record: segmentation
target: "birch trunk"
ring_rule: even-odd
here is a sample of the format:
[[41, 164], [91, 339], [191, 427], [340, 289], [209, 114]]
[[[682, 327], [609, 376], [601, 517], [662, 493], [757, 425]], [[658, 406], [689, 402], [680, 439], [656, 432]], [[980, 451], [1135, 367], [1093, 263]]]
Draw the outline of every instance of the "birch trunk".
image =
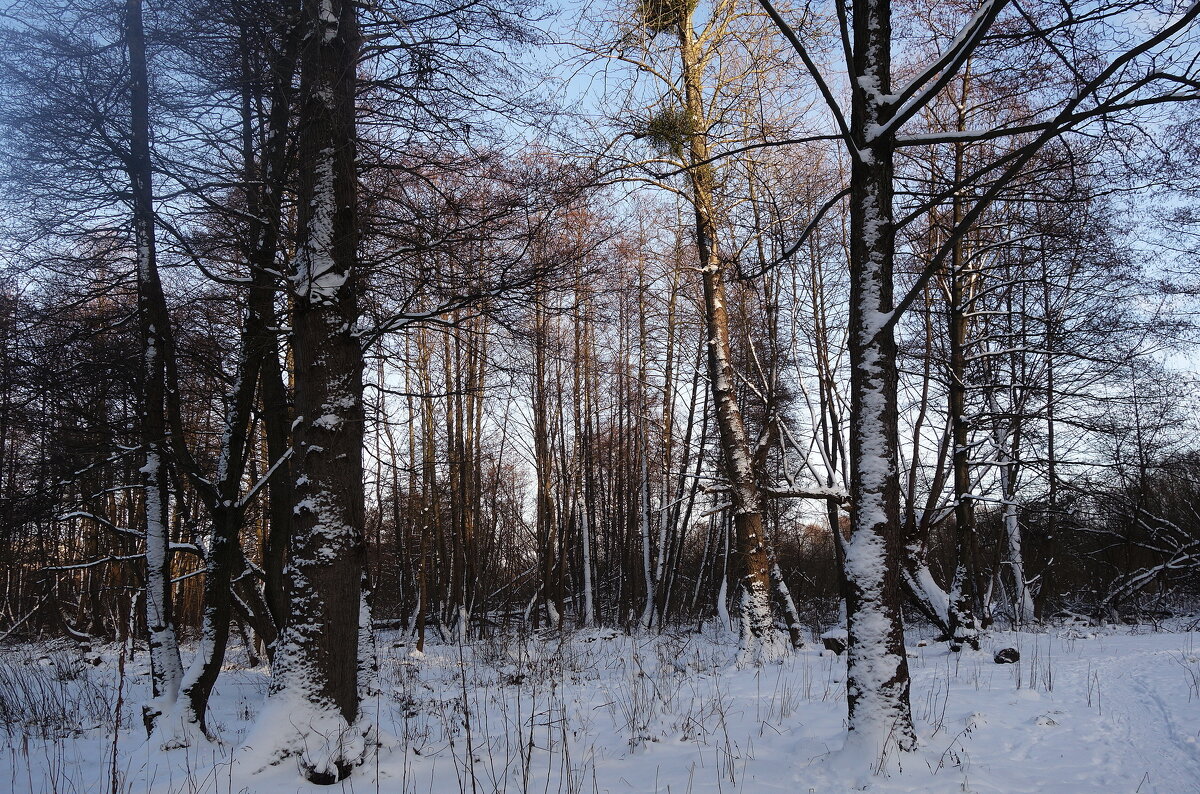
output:
[[588, 343], [589, 324], [587, 294], [582, 285], [582, 274], [576, 270], [575, 303], [573, 388], [579, 401], [573, 417], [578, 463], [578, 513], [581, 537], [583, 610], [579, 620], [583, 628], [592, 628], [595, 624], [592, 548], [592, 528], [590, 520], [592, 500], [590, 491], [591, 473], [591, 413], [592, 387], [590, 373], [591, 352]]
[[[534, 460], [536, 472], [536, 520], [541, 580], [541, 600], [548, 626], [553, 629], [560, 629], [562, 599], [558, 560], [558, 514], [555, 490], [553, 449], [550, 436], [552, 424], [550, 395], [551, 381], [549, 370], [550, 319], [540, 304], [534, 309], [534, 356], [532, 377], [533, 395], [532, 403]], [[536, 613], [534, 627], [540, 625], [541, 613]]]
[[[950, 351], [948, 395], [948, 406], [952, 435], [952, 461], [955, 501], [955, 533], [956, 563], [949, 594], [950, 649], [956, 652], [966, 645], [977, 651], [980, 647], [979, 630], [976, 607], [977, 597], [974, 547], [976, 543], [974, 503], [971, 492], [970, 425], [967, 415], [966, 350], [968, 325], [966, 299], [966, 261], [963, 240], [961, 234], [953, 244], [950, 263], [947, 323]], [[960, 191], [953, 197], [952, 228], [957, 228], [962, 223], [963, 201]], [[954, 178], [956, 183], [961, 179], [964, 167], [964, 147], [959, 143], [955, 148]], [[969, 71], [964, 77], [958, 128], [963, 129]]]
[[726, 265], [719, 252], [713, 186], [713, 170], [704, 133], [702, 64], [689, 13], [680, 21], [679, 32], [685, 91], [685, 108], [692, 130], [687, 137], [687, 156], [695, 221], [695, 237], [702, 280], [705, 330], [707, 345], [707, 364], [726, 477], [729, 483], [736, 546], [742, 564], [739, 605], [740, 645], [736, 663], [741, 666], [779, 660], [789, 655], [788, 645], [775, 630], [772, 617], [770, 571], [763, 518], [763, 496], [754, 471], [750, 439], [737, 398], [735, 373], [732, 360], [725, 282]]
[[652, 628], [654, 620], [655, 588], [655, 581], [652, 565], [651, 530], [650, 523], [650, 499], [648, 453], [645, 449], [645, 433], [640, 433], [643, 447], [640, 454], [641, 484], [641, 491], [639, 520], [643, 581], [645, 589], [643, 607], [639, 622], [642, 628], [648, 630]]
[[1002, 453], [1001, 478], [1001, 491], [1007, 550], [1007, 564], [1011, 572], [1014, 586], [1013, 599], [1014, 618], [1018, 626], [1034, 620], [1035, 607], [1024, 569], [1023, 542], [1016, 502], [1015, 458], [1005, 449]]
[[130, 73], [131, 132], [128, 172], [131, 185], [137, 268], [138, 316], [142, 347], [142, 373], [141, 438], [146, 460], [141, 472], [145, 494], [146, 588], [144, 603], [151, 667], [152, 700], [143, 706], [143, 718], [148, 733], [152, 733], [159, 717], [176, 702], [183, 671], [171, 611], [170, 569], [169, 498], [167, 469], [168, 425], [166, 404], [167, 378], [166, 356], [171, 354], [169, 319], [157, 267], [150, 142], [148, 80], [141, 0], [126, 1], [126, 42]]
[[[999, 468], [999, 482], [1006, 547], [1006, 563], [1013, 580], [1012, 608], [1014, 621], [1019, 625], [1034, 619], [1034, 604], [1025, 574], [1021, 531], [1016, 501], [1017, 458], [1015, 451], [1018, 445], [1013, 438], [1014, 433], [999, 424], [993, 434], [993, 443]], [[1000, 416], [1002, 410], [993, 392], [988, 394], [989, 406], [994, 415]]]

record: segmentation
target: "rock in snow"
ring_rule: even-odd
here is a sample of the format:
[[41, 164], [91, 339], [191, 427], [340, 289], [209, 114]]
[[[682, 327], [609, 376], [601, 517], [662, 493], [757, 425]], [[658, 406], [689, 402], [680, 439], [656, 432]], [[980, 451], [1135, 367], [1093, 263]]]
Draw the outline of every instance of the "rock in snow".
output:
[[1005, 648], [995, 652], [994, 660], [996, 664], [1011, 664], [1020, 661], [1020, 653], [1014, 648]]
[[820, 636], [825, 649], [829, 650], [839, 655], [845, 652], [847, 645], [847, 632], [843, 629], [837, 629], [826, 632]]

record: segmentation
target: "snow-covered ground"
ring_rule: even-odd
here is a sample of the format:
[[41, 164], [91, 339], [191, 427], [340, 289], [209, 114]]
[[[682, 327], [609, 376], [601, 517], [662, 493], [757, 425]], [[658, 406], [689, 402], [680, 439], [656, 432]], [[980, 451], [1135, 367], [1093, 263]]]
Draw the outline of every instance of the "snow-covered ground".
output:
[[[862, 772], [863, 760], [841, 757], [845, 722], [844, 659], [811, 645], [783, 664], [739, 671], [728, 664], [735, 651], [733, 635], [674, 634], [633, 637], [607, 630], [548, 637], [497, 637], [464, 647], [431, 645], [421, 657], [395, 634], [380, 638], [382, 692], [367, 704], [382, 728], [383, 747], [375, 758], [339, 788], [359, 792], [843, 792], [1200, 792], [1200, 647], [1194, 620], [1158, 632], [1148, 627], [1064, 625], [1037, 633], [991, 632], [983, 652], [952, 655], [941, 645], [910, 637], [913, 711], [922, 742], [920, 752], [897, 759], [872, 759], [873, 772]], [[239, 665], [239, 650], [218, 684], [214, 721], [224, 744], [164, 752], [145, 743], [138, 712], [149, 681], [144, 651], [127, 661], [118, 705], [118, 650], [101, 648], [85, 659], [76, 645], [5, 647], [0, 656], [0, 788], [18, 792], [245, 792], [313, 791], [289, 764], [259, 770], [254, 749], [240, 745], [266, 689], [267, 670]], [[1019, 664], [997, 665], [992, 652], [1007, 646], [1020, 650]]]

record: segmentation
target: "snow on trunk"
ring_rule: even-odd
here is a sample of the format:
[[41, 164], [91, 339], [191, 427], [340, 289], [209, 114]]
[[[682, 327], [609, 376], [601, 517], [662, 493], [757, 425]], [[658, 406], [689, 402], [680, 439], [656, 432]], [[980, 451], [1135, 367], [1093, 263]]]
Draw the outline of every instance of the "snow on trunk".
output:
[[[358, 627], [358, 676], [357, 680], [360, 701], [364, 703], [369, 699], [378, 697], [382, 692], [379, 679], [380, 664], [378, 647], [373, 628], [373, 612], [371, 606], [371, 593], [364, 570], [361, 584]], [[370, 724], [371, 729], [377, 728], [377, 724]]]
[[895, 229], [892, 216], [894, 143], [889, 136], [878, 136], [890, 111], [884, 99], [890, 89], [890, 6], [887, 0], [870, 0], [854, 10], [853, 101], [851, 127], [854, 136], [851, 168], [849, 345], [851, 374], [851, 404], [850, 463], [852, 526], [845, 550], [847, 588], [849, 733], [843, 757], [860, 768], [880, 769], [896, 750], [911, 751], [917, 745], [909, 701], [910, 684], [901, 616], [899, 582], [903, 552], [898, 461], [897, 354], [892, 324]]
[[763, 497], [753, 469], [749, 438], [736, 397], [734, 374], [731, 357], [722, 268], [714, 261], [703, 269], [707, 329], [709, 334], [709, 371], [726, 476], [730, 489], [735, 539], [743, 565], [739, 585], [740, 648], [736, 660], [737, 666], [757, 665], [786, 658], [790, 651], [787, 643], [775, 628], [771, 609], [769, 564], [763, 520]]
[[584, 481], [582, 488], [583, 496], [579, 511], [581, 521], [583, 594], [584, 606], [582, 618], [582, 624], [584, 628], [593, 628], [595, 621], [594, 598], [593, 591], [591, 549], [591, 536], [587, 495], [586, 472], [581, 475]]
[[365, 615], [362, 579], [364, 569], [363, 410], [363, 352], [359, 336], [355, 146], [356, 67], [359, 41], [355, 5], [337, 0], [310, 0], [304, 4], [310, 31], [301, 56], [300, 163], [297, 254], [292, 279], [294, 290], [292, 344], [295, 374], [295, 499], [291, 530], [291, 554], [286, 571], [290, 607], [288, 620], [278, 640], [268, 698], [246, 743], [254, 763], [271, 764], [294, 755], [305, 778], [316, 783], [332, 783], [347, 777], [373, 746], [374, 728], [360, 706], [364, 682]]
[[771, 567], [771, 577], [776, 593], [780, 600], [786, 618], [789, 636], [793, 648], [802, 648], [803, 644], [802, 622], [793, 597], [787, 584], [783, 577], [783, 573], [778, 563], [772, 560]]
[[721, 524], [724, 537], [722, 560], [721, 579], [717, 594], [716, 607], [719, 625], [722, 632], [730, 631], [732, 624], [732, 619], [728, 611], [728, 572], [730, 552], [730, 528], [723, 520]]
[[130, 74], [130, 153], [128, 161], [136, 251], [139, 326], [142, 346], [141, 378], [142, 382], [140, 433], [146, 461], [140, 470], [144, 490], [146, 582], [144, 603], [151, 665], [152, 700], [143, 706], [143, 717], [148, 733], [152, 733], [159, 716], [175, 705], [183, 672], [171, 611], [169, 495], [165, 456], [168, 432], [166, 400], [169, 321], [157, 267], [150, 144], [148, 80], [141, 0], [126, 0], [126, 43]]
[[907, 584], [914, 597], [920, 600], [922, 611], [928, 610], [930, 618], [944, 630], [948, 630], [949, 622], [949, 594], [938, 584], [929, 567], [924, 549], [911, 546], [906, 547], [906, 556], [903, 573], [907, 580]]
[[876, 765], [894, 749], [909, 750], [915, 746], [909, 703], [909, 679], [899, 604], [898, 482], [895, 455], [894, 389], [890, 387], [887, 359], [862, 341], [873, 338], [879, 325], [863, 321], [865, 313], [852, 308], [852, 329], [859, 344], [852, 396], [851, 468], [853, 513], [851, 538], [846, 543], [849, 733], [847, 746], [866, 763]]
[[[739, 609], [741, 645], [735, 664], [742, 666], [780, 660], [791, 652], [787, 642], [774, 627], [771, 608], [769, 563], [763, 518], [763, 494], [754, 469], [749, 436], [737, 398], [735, 373], [732, 360], [725, 286], [726, 264], [719, 249], [714, 179], [706, 137], [701, 131], [688, 135], [686, 159], [693, 164], [703, 164], [688, 170], [695, 221], [695, 239], [702, 280], [708, 375], [719, 434], [722, 461], [729, 488], [737, 552], [743, 565], [739, 585]], [[704, 64], [689, 15], [678, 30], [684, 85], [684, 102], [691, 129], [699, 131], [708, 128], [704, 111]]]
[[650, 496], [647, 452], [643, 449], [641, 457], [641, 492], [640, 533], [645, 597], [642, 614], [639, 622], [643, 629], [649, 630], [653, 627], [655, 614], [655, 580], [652, 564], [650, 513]]

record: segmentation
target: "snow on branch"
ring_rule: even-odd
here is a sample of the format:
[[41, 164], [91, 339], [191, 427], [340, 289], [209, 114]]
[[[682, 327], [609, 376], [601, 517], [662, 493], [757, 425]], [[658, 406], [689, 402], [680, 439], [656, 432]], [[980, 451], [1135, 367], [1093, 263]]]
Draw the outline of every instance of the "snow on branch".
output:
[[890, 135], [932, 100], [953, 78], [966, 60], [976, 48], [999, 14], [1010, 0], [986, 0], [959, 31], [945, 53], [914, 78], [894, 96], [886, 98], [891, 105], [898, 108], [887, 122], [876, 129], [870, 137], [871, 140]]
[[283, 464], [291, 458], [294, 452], [294, 448], [289, 448], [262, 476], [247, 492], [238, 503], [238, 509], [245, 509], [259, 492], [268, 484], [272, 477]]
[[144, 533], [125, 527], [120, 527], [103, 517], [87, 511], [77, 510], [58, 516], [58, 520], [65, 521], [76, 518], [81, 518], [93, 521], [102, 526], [118, 534], [142, 539]]

